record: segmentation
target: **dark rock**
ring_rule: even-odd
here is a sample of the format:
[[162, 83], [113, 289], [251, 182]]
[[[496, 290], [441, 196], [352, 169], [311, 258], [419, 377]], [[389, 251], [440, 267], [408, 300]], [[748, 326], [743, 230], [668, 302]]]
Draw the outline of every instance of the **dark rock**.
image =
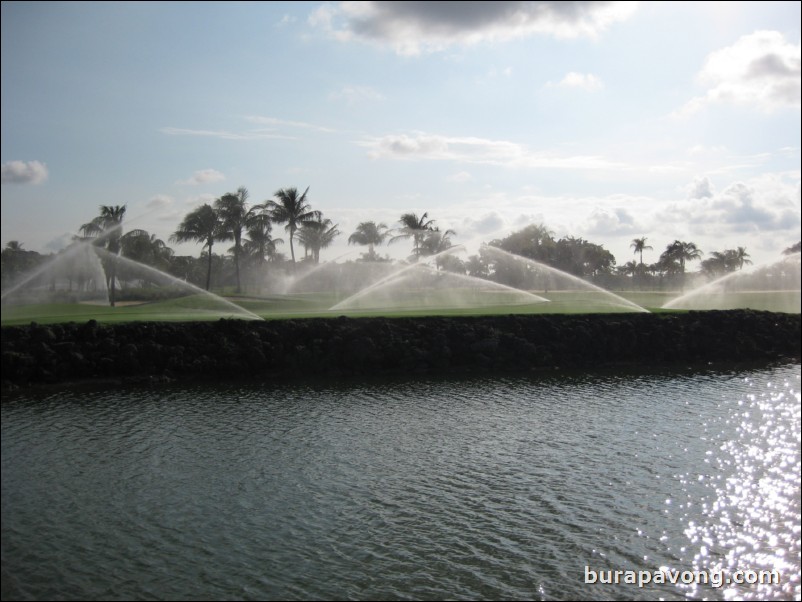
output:
[[46, 326], [35, 324], [2, 328], [2, 371], [5, 387], [90, 377], [138, 379], [142, 382], [159, 383], [166, 372], [173, 378], [304, 377], [308, 375], [341, 375], [517, 371], [560, 367], [595, 368], [605, 365], [771, 360], [800, 357], [800, 315], [735, 310], [669, 314], [525, 315], [469, 317], [347, 318], [255, 322], [236, 320], [191, 323], [65, 324]]

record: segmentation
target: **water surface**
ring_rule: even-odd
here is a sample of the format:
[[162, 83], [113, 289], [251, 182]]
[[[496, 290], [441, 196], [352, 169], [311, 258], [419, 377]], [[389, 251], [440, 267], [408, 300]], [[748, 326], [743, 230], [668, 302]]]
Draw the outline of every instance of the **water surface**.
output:
[[[771, 368], [638, 374], [571, 374], [558, 377], [383, 381], [274, 386], [186, 387], [20, 394], [2, 405], [2, 561], [4, 598], [53, 599], [475, 599], [660, 599], [709, 598], [785, 599], [800, 598], [800, 365]], [[585, 566], [594, 569], [773, 569], [781, 573], [781, 584], [766, 586], [627, 585], [585, 584]]]

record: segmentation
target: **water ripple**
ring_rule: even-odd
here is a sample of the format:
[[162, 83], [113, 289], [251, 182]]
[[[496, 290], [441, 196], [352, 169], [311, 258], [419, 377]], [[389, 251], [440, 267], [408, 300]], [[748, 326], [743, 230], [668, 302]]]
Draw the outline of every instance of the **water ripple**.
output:
[[[265, 599], [571, 599], [800, 598], [800, 366], [792, 365], [770, 369], [701, 373], [574, 375], [535, 379], [429, 380], [271, 386], [169, 388], [162, 391], [131, 389], [19, 396], [2, 407], [2, 562], [4, 599]], [[593, 569], [780, 570], [783, 582], [770, 586], [601, 585], [584, 583], [585, 565]]]

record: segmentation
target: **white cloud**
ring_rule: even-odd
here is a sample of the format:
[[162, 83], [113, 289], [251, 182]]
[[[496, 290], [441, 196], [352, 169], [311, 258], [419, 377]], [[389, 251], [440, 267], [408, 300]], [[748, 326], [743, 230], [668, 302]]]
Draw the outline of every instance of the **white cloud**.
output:
[[3, 163], [1, 169], [1, 178], [2, 184], [40, 184], [47, 180], [48, 176], [48, 171], [45, 165], [38, 161], [32, 161], [28, 162], [20, 161], [10, 161], [12, 162]]
[[508, 66], [501, 69], [497, 69], [496, 67], [492, 67], [488, 73], [489, 78], [495, 78], [501, 76], [508, 78], [512, 76], [513, 70], [512, 66]]
[[447, 177], [446, 180], [450, 182], [461, 183], [467, 182], [473, 179], [470, 173], [466, 171], [461, 171]]
[[799, 172], [789, 172], [782, 174], [767, 174], [745, 182], [737, 181], [728, 185], [720, 192], [704, 197], [690, 198], [686, 201], [673, 203], [657, 215], [657, 220], [668, 223], [687, 223], [690, 233], [719, 236], [728, 233], [761, 233], [765, 236], [773, 236], [772, 232], [785, 232], [791, 238], [800, 228], [800, 195]]
[[275, 27], [283, 27], [288, 25], [297, 21], [296, 17], [289, 14], [284, 14], [280, 20], [275, 24]]
[[164, 209], [172, 205], [174, 200], [169, 196], [160, 194], [155, 196], [149, 200], [146, 204], [146, 208], [151, 210]]
[[800, 223], [800, 212], [798, 204], [794, 210], [782, 209], [760, 197], [755, 189], [739, 181], [728, 186], [710, 206], [711, 212], [710, 219], [728, 224], [736, 231], [758, 230], [763, 231], [784, 230]]
[[186, 185], [195, 185], [206, 184], [225, 180], [225, 175], [222, 173], [214, 169], [206, 169], [197, 171], [189, 178], [185, 180], [179, 180], [175, 183]]
[[308, 18], [308, 23], [314, 27], [319, 27], [329, 31], [333, 29], [332, 23], [337, 13], [336, 9], [330, 3], [325, 3], [320, 6], [311, 13]]
[[279, 128], [287, 128], [302, 129], [319, 132], [332, 133], [337, 132], [334, 129], [300, 121], [284, 120], [272, 117], [252, 115], [245, 116], [244, 120], [255, 125], [268, 127], [258, 127], [242, 131], [215, 130], [168, 127], [160, 128], [162, 133], [174, 136], [189, 136], [219, 138], [225, 140], [241, 140], [245, 141], [254, 140], [297, 140], [296, 136], [287, 135], [277, 132]]
[[153, 227], [157, 230], [165, 225], [169, 229], [169, 233], [165, 233], [163, 237], [165, 241], [175, 228], [186, 216], [190, 212], [205, 204], [213, 204], [217, 197], [210, 193], [203, 193], [203, 194], [188, 196], [180, 200], [176, 200], [166, 195], [157, 195], [145, 205], [150, 210], [147, 217], [159, 225]]
[[160, 130], [163, 134], [172, 135], [192, 136], [205, 137], [211, 137], [229, 140], [246, 140], [269, 139], [276, 139], [291, 140], [296, 138], [290, 136], [275, 134], [268, 130], [253, 130], [246, 132], [232, 132], [224, 130], [200, 130], [183, 128], [165, 127]]
[[711, 104], [726, 103], [751, 105], [766, 111], [782, 108], [800, 108], [801, 59], [800, 46], [787, 42], [782, 34], [776, 31], [757, 31], [739, 39], [734, 45], [717, 50], [709, 55], [702, 70], [698, 75], [698, 80], [709, 88], [706, 93], [687, 102], [675, 115], [680, 116], [691, 114]]
[[635, 234], [639, 232], [639, 226], [635, 224], [635, 219], [627, 209], [618, 207], [606, 208], [596, 207], [589, 217], [583, 229], [587, 234], [594, 235], [614, 236]]
[[[481, 193], [472, 200], [454, 207], [453, 214], [482, 216], [489, 206], [510, 226], [497, 233], [478, 237], [483, 240], [502, 237], [531, 223], [543, 223], [558, 238], [564, 236], [581, 236], [612, 251], [619, 263], [624, 263], [633, 257], [630, 245], [634, 237], [648, 236], [648, 245], [655, 247], [643, 261], [655, 261], [668, 244], [675, 239], [693, 241], [707, 252], [746, 245], [756, 263], [775, 256], [800, 238], [800, 172], [791, 171], [766, 175], [730, 184], [720, 193], [714, 192], [713, 198], [685, 199], [683, 194], [668, 202], [652, 196], [616, 194], [602, 196], [494, 193], [487, 195]], [[454, 223], [459, 234], [471, 232], [470, 224]], [[433, 217], [441, 218], [442, 208]], [[465, 242], [461, 235], [457, 242]]]
[[483, 42], [504, 41], [537, 34], [551, 35], [559, 38], [596, 37], [614, 23], [628, 18], [636, 8], [636, 2], [598, 2], [590, 1], [568, 2], [549, 1], [537, 2], [509, 1], [479, 2], [341, 2], [337, 8], [325, 3], [309, 16], [309, 24], [322, 28], [341, 41], [360, 40], [391, 46], [398, 54], [412, 55], [443, 50], [453, 45], [471, 45]]
[[477, 219], [468, 216], [463, 219], [458, 231], [461, 236], [468, 239], [478, 236], [486, 236], [497, 232], [507, 227], [507, 221], [496, 211], [485, 214]]
[[543, 152], [535, 152], [520, 144], [514, 142], [470, 137], [454, 137], [416, 132], [412, 134], [388, 135], [378, 138], [367, 138], [356, 143], [369, 149], [369, 155], [373, 158], [385, 158], [411, 160], [448, 160], [458, 162], [522, 168], [586, 169], [601, 169], [624, 168], [624, 165], [612, 162], [597, 156], [564, 156]]
[[547, 221], [545, 217], [542, 213], [534, 214], [530, 214], [520, 213], [513, 221], [515, 229], [522, 229], [527, 226], [532, 224], [539, 225], [546, 225], [551, 230], [551, 225], [547, 225]]
[[328, 98], [331, 100], [344, 100], [347, 104], [352, 105], [364, 102], [372, 102], [384, 100], [385, 98], [380, 92], [368, 86], [354, 86], [348, 85], [335, 92], [330, 93]]
[[56, 252], [60, 251], [64, 249], [74, 242], [75, 233], [68, 232], [60, 235], [48, 241], [44, 246], [47, 251]]
[[[636, 258], [630, 245], [633, 239], [645, 236], [652, 249], [644, 254], [644, 262], [654, 262], [670, 243], [677, 239], [695, 242], [707, 255], [712, 251], [745, 246], [756, 264], [775, 258], [800, 238], [800, 174], [798, 170], [763, 175], [738, 182], [732, 181], [720, 192], [712, 190], [714, 196], [688, 200], [684, 192], [677, 190], [671, 200], [649, 195], [615, 194], [592, 196], [570, 194], [556, 195], [534, 191], [485, 191], [474, 186], [463, 198], [446, 205], [432, 206], [429, 195], [411, 195], [400, 204], [404, 211], [429, 212], [438, 227], [456, 229], [455, 244], [464, 245], [468, 253], [476, 253], [479, 243], [501, 238], [530, 224], [543, 224], [557, 237], [580, 236], [593, 243], [602, 245], [614, 255], [619, 265]], [[371, 208], [352, 211], [351, 227], [366, 219], [383, 221], [394, 228], [401, 210]], [[393, 256], [406, 256], [404, 245], [382, 248]], [[351, 232], [341, 221], [343, 232]]]
[[728, 149], [724, 146], [720, 145], [716, 146], [707, 146], [700, 144], [698, 144], [688, 148], [686, 152], [691, 156], [718, 155], [726, 153]]
[[493, 66], [487, 71], [486, 75], [482, 77], [477, 80], [479, 83], [484, 84], [495, 82], [499, 77], [510, 78], [511, 77], [514, 69], [510, 66], [505, 67], [500, 69]]
[[561, 81], [556, 84], [548, 82], [546, 87], [555, 87], [578, 88], [590, 91], [598, 90], [604, 87], [600, 78], [590, 73], [586, 74], [575, 72], [568, 72]]
[[310, 130], [322, 132], [332, 133], [336, 131], [334, 129], [305, 122], [300, 121], [284, 120], [272, 117], [258, 116], [248, 116], [244, 118], [250, 122], [263, 125], [276, 126], [283, 126]]
[[688, 186], [686, 188], [687, 195], [689, 199], [696, 199], [709, 198], [713, 196], [712, 185], [708, 177], [698, 177]]

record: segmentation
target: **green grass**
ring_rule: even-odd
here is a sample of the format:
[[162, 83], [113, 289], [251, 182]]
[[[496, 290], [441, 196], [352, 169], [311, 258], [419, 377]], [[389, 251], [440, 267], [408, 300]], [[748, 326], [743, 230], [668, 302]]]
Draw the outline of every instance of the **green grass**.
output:
[[2, 305], [2, 325], [26, 324], [32, 321], [40, 323], [54, 323], [94, 319], [100, 322], [160, 321], [179, 321], [216, 320], [222, 317], [240, 317], [247, 314], [234, 306], [230, 306], [223, 302], [204, 295], [192, 295], [172, 299], [131, 305], [121, 304], [115, 307], [100, 305], [77, 303], [58, 303], [15, 305]]
[[102, 321], [119, 321], [114, 319], [114, 309], [107, 306], [98, 306], [73, 303], [50, 303], [44, 304], [13, 306], [3, 305], [2, 310], [2, 325], [24, 324], [33, 321], [45, 323], [52, 323], [70, 321], [85, 321], [93, 318]]
[[[388, 317], [493, 315], [545, 313], [596, 313], [617, 309], [577, 296], [551, 293], [552, 302], [527, 305], [496, 304], [477, 307], [452, 308], [448, 307], [408, 308], [360, 309], [349, 311], [328, 311], [339, 300], [332, 295], [298, 295], [290, 297], [233, 297], [228, 299], [246, 310], [266, 319], [280, 319], [349, 316], [355, 317], [384, 316]], [[106, 323], [136, 321], [184, 321], [207, 320], [244, 316], [218, 302], [213, 305], [200, 295], [164, 301], [114, 307], [73, 303], [57, 303], [2, 307], [2, 325], [26, 324], [33, 321], [44, 324], [75, 321], [82, 322], [91, 319]]]
[[[552, 291], [537, 294], [551, 301], [547, 303], [520, 305], [474, 301], [478, 306], [453, 308], [441, 303], [439, 308], [437, 295], [429, 295], [430, 308], [415, 307], [411, 302], [407, 307], [367, 308], [348, 311], [331, 311], [327, 309], [342, 300], [332, 293], [261, 296], [230, 296], [227, 301], [265, 319], [278, 319], [349, 316], [355, 317], [382, 316], [389, 317], [495, 315], [518, 314], [573, 314], [630, 311], [628, 307], [611, 305], [604, 294], [596, 292], [575, 291], [569, 292]], [[75, 303], [57, 303], [18, 305], [2, 305], [2, 325], [26, 324], [34, 321], [39, 323], [84, 322], [90, 319], [108, 323], [138, 321], [198, 321], [225, 318], [248, 317], [248, 314], [214, 297], [199, 294], [133, 305], [122, 305], [115, 307]], [[617, 294], [655, 312], [678, 311], [685, 310], [663, 310], [660, 306], [678, 294], [636, 291]], [[735, 307], [751, 306], [761, 309], [754, 293], [743, 293], [728, 305]], [[787, 294], [778, 293], [784, 302]]]
[[679, 295], [675, 292], [643, 291], [614, 291], [614, 293], [641, 306], [650, 310], [657, 308], [661, 308], [665, 303]]
[[769, 311], [793, 313], [800, 313], [800, 291], [772, 291], [768, 292], [750, 291], [744, 291], [736, 293], [720, 292], [712, 292], [708, 294], [698, 294], [691, 297], [686, 303], [677, 308], [700, 309], [736, 309], [746, 307]]

